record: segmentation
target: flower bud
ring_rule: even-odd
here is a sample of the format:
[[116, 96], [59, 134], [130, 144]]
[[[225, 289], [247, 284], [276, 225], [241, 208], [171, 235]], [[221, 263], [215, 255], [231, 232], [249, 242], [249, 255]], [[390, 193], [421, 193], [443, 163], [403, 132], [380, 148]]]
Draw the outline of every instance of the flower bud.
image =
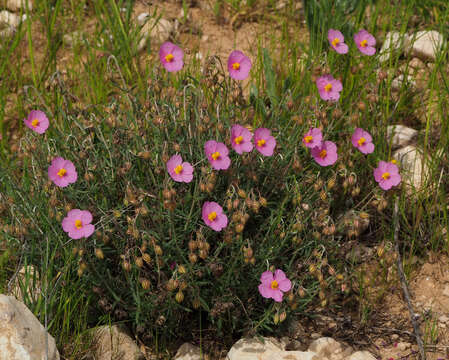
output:
[[197, 262], [198, 260], [198, 258], [196, 254], [192, 253], [190, 253], [189, 256], [189, 261], [193, 264]]
[[104, 259], [104, 254], [102, 250], [103, 249], [97, 248], [95, 250], [95, 254], [97, 258], [101, 260]]
[[143, 253], [142, 255], [142, 259], [149, 265], [151, 262], [151, 258], [149, 254], [147, 253]]
[[279, 316], [279, 322], [282, 322], [286, 320], [287, 314], [284, 310]]
[[127, 271], [128, 273], [131, 269], [131, 264], [127, 261], [123, 261], [122, 266], [123, 270]]
[[195, 309], [199, 309], [199, 308], [201, 305], [201, 303], [199, 299], [194, 299], [192, 302], [192, 307]]
[[142, 279], [141, 281], [141, 285], [144, 290], [148, 290], [149, 289], [151, 284], [149, 280], [147, 279]]
[[144, 264], [143, 259], [142, 257], [136, 257], [135, 262], [135, 263], [137, 267], [142, 268]]
[[159, 245], [155, 245], [154, 247], [154, 251], [156, 255], [160, 256], [164, 255], [163, 254], [162, 248]]
[[178, 268], [179, 275], [180, 273], [181, 275], [186, 273], [187, 272], [186, 268], [182, 265], [179, 265]]
[[181, 303], [184, 299], [184, 295], [182, 291], [180, 291], [176, 294], [175, 298], [178, 303]]

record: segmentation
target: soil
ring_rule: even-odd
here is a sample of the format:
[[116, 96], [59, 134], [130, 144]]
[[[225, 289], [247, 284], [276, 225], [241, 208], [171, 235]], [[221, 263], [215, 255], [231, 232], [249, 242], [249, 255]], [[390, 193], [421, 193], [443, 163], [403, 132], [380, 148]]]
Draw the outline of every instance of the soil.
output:
[[[400, 283], [397, 278], [397, 274], [393, 274], [393, 284], [374, 308], [366, 325], [362, 325], [359, 320], [352, 320], [360, 318], [359, 314], [343, 311], [337, 314], [316, 314], [315, 319], [305, 326], [304, 334], [316, 333], [309, 341], [314, 337], [323, 336], [329, 336], [350, 346], [357, 350], [367, 350], [376, 355], [378, 359], [386, 360], [409, 359], [419, 359], [418, 348], [410, 316]], [[449, 279], [448, 256], [443, 254], [431, 254], [429, 261], [419, 266], [411, 274], [408, 285], [414, 311], [419, 315], [417, 322], [420, 326], [421, 337], [426, 347], [426, 356], [428, 360], [449, 359]], [[372, 292], [383, 291], [380, 287], [374, 287]]]

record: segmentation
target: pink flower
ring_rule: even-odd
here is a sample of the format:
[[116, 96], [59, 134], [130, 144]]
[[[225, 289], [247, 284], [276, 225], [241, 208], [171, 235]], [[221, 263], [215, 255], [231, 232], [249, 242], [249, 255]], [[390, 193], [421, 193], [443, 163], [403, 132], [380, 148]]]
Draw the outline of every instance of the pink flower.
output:
[[61, 187], [65, 187], [70, 184], [76, 182], [77, 178], [77, 174], [75, 166], [72, 162], [61, 157], [57, 157], [53, 159], [51, 164], [48, 169], [48, 176], [57, 186]]
[[240, 51], [236, 50], [231, 53], [228, 59], [228, 70], [230, 74], [230, 77], [236, 80], [243, 80], [247, 78], [249, 74], [250, 70], [252, 66], [251, 60]]
[[302, 139], [304, 145], [309, 148], [313, 148], [317, 146], [321, 146], [322, 140], [322, 133], [320, 129], [318, 128], [312, 128], [304, 135], [303, 140]]
[[169, 174], [174, 181], [179, 182], [183, 182], [188, 183], [192, 181], [193, 177], [193, 168], [191, 164], [187, 162], [182, 162], [182, 157], [179, 155], [173, 155], [167, 162], [166, 166]]
[[343, 89], [342, 84], [339, 80], [334, 79], [331, 75], [324, 75], [316, 80], [316, 84], [320, 95], [323, 100], [330, 101], [336, 101], [340, 98], [340, 93]]
[[228, 155], [229, 151], [225, 144], [212, 140], [210, 140], [205, 143], [204, 148], [207, 157], [213, 169], [218, 170], [225, 170], [229, 168], [231, 161]]
[[170, 42], [166, 42], [161, 45], [159, 53], [159, 57], [162, 64], [168, 72], [175, 72], [181, 70], [183, 66], [183, 52], [181, 48], [174, 44]]
[[279, 269], [276, 269], [274, 274], [270, 271], [263, 272], [260, 279], [261, 283], [258, 287], [260, 294], [265, 298], [272, 298], [277, 302], [281, 302], [283, 297], [283, 293], [289, 291], [291, 288], [291, 281], [288, 279], [283, 271]]
[[205, 223], [215, 231], [220, 231], [227, 226], [228, 222], [227, 216], [223, 213], [223, 209], [218, 203], [214, 202], [204, 202], [202, 209], [202, 218]]
[[369, 154], [373, 152], [374, 150], [374, 145], [372, 142], [372, 136], [367, 132], [360, 128], [356, 128], [352, 136], [351, 141], [353, 145], [353, 146], [360, 150], [363, 154]]
[[262, 155], [267, 156], [272, 156], [276, 145], [276, 141], [274, 137], [272, 135], [271, 137], [271, 132], [269, 129], [265, 128], [259, 128], [255, 130], [254, 137], [254, 143], [256, 148]]
[[380, 161], [377, 168], [373, 170], [375, 179], [379, 184], [380, 187], [384, 190], [389, 190], [391, 187], [399, 185], [401, 181], [401, 177], [399, 173], [399, 170], [397, 165], [390, 162]]
[[24, 121], [25, 125], [31, 129], [39, 134], [43, 134], [47, 129], [49, 125], [49, 121], [45, 113], [39, 110], [32, 110], [28, 116], [28, 118], [24, 119]]
[[246, 128], [240, 125], [233, 125], [231, 129], [231, 146], [238, 154], [242, 154], [244, 152], [249, 152], [253, 150], [253, 145], [251, 141], [254, 135]]
[[77, 209], [73, 209], [68, 212], [67, 216], [62, 221], [62, 226], [64, 231], [68, 233], [69, 237], [73, 239], [79, 239], [83, 237], [85, 238], [89, 237], [93, 233], [95, 229], [94, 225], [90, 224], [92, 220], [92, 214], [88, 211], [84, 211]]
[[370, 55], [374, 55], [376, 51], [375, 47], [376, 43], [376, 41], [373, 35], [372, 35], [367, 31], [363, 29], [354, 35], [354, 40], [356, 44], [356, 45], [362, 54], [372, 56]]
[[322, 166], [326, 166], [333, 165], [337, 161], [338, 157], [337, 152], [337, 148], [336, 144], [331, 141], [324, 141], [321, 145], [311, 149], [311, 154], [317, 163]]
[[331, 46], [337, 53], [342, 54], [346, 54], [348, 51], [348, 45], [344, 43], [344, 37], [343, 35], [340, 31], [332, 29], [329, 29], [328, 34], [328, 39]]

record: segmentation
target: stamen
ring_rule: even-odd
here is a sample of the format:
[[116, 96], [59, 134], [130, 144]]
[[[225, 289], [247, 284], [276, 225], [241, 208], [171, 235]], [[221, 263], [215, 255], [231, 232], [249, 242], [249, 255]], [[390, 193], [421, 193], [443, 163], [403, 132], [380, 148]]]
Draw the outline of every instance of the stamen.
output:
[[334, 46], [336, 46], [340, 43], [340, 39], [338, 38], [334, 38], [332, 42], [333, 47]]
[[279, 285], [277, 281], [275, 280], [274, 279], [271, 283], [270, 287], [274, 290], [278, 289]]
[[172, 62], [174, 58], [173, 54], [170, 53], [166, 55], [165, 58], [166, 62]]
[[217, 160], [220, 156], [220, 153], [218, 151], [213, 153], [212, 152], [211, 156], [213, 160]]
[[320, 158], [324, 159], [326, 157], [327, 153], [327, 152], [324, 148], [319, 154]]
[[215, 211], [212, 212], [208, 214], [208, 218], [210, 221], [214, 221], [217, 217], [217, 215]]
[[360, 44], [361, 47], [365, 47], [369, 44], [367, 44], [367, 40], [365, 39], [361, 41]]
[[243, 137], [241, 136], [239, 136], [234, 139], [235, 144], [237, 144], [237, 145], [241, 143], [243, 141]]
[[240, 68], [240, 63], [236, 62], [232, 64], [232, 68], [235, 70], [239, 70]]
[[325, 85], [324, 90], [327, 92], [331, 91], [332, 87], [332, 85], [333, 84], [329, 83]]
[[176, 174], [180, 174], [181, 173], [183, 169], [182, 165], [179, 165], [174, 168], [174, 171]]
[[389, 172], [386, 172], [382, 174], [382, 178], [385, 180], [388, 180], [391, 176]]
[[39, 120], [37, 119], [33, 119], [35, 120], [32, 120], [31, 124], [33, 127], [37, 127], [39, 124]]
[[257, 141], [257, 146], [259, 147], [263, 147], [266, 143], [265, 139], [261, 139]]
[[67, 172], [67, 170], [65, 168], [61, 168], [57, 173], [57, 174], [61, 179]]
[[359, 146], [362, 146], [366, 141], [367, 140], [363, 137], [361, 137], [357, 142]]
[[304, 139], [304, 140], [306, 143], [310, 143], [313, 139], [313, 138], [310, 134], [309, 136], [305, 136]]
[[77, 229], [81, 229], [82, 228], [82, 224], [81, 219], [80, 221], [79, 219], [75, 221], [75, 226]]

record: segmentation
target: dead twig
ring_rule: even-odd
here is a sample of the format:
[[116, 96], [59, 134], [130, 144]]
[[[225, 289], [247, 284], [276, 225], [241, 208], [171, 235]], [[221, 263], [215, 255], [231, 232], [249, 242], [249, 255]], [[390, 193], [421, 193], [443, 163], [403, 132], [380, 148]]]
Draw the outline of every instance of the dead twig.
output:
[[417, 320], [418, 316], [414, 311], [412, 306], [410, 294], [408, 288], [406, 279], [403, 271], [402, 260], [399, 249], [399, 242], [398, 238], [399, 230], [398, 204], [398, 200], [397, 196], [395, 200], [394, 211], [394, 237], [395, 249], [397, 256], [397, 265], [398, 271], [400, 278], [404, 296], [405, 297], [411, 320], [414, 330], [414, 335], [415, 335], [420, 354], [421, 360], [426, 360], [424, 345], [420, 335], [420, 329]]

